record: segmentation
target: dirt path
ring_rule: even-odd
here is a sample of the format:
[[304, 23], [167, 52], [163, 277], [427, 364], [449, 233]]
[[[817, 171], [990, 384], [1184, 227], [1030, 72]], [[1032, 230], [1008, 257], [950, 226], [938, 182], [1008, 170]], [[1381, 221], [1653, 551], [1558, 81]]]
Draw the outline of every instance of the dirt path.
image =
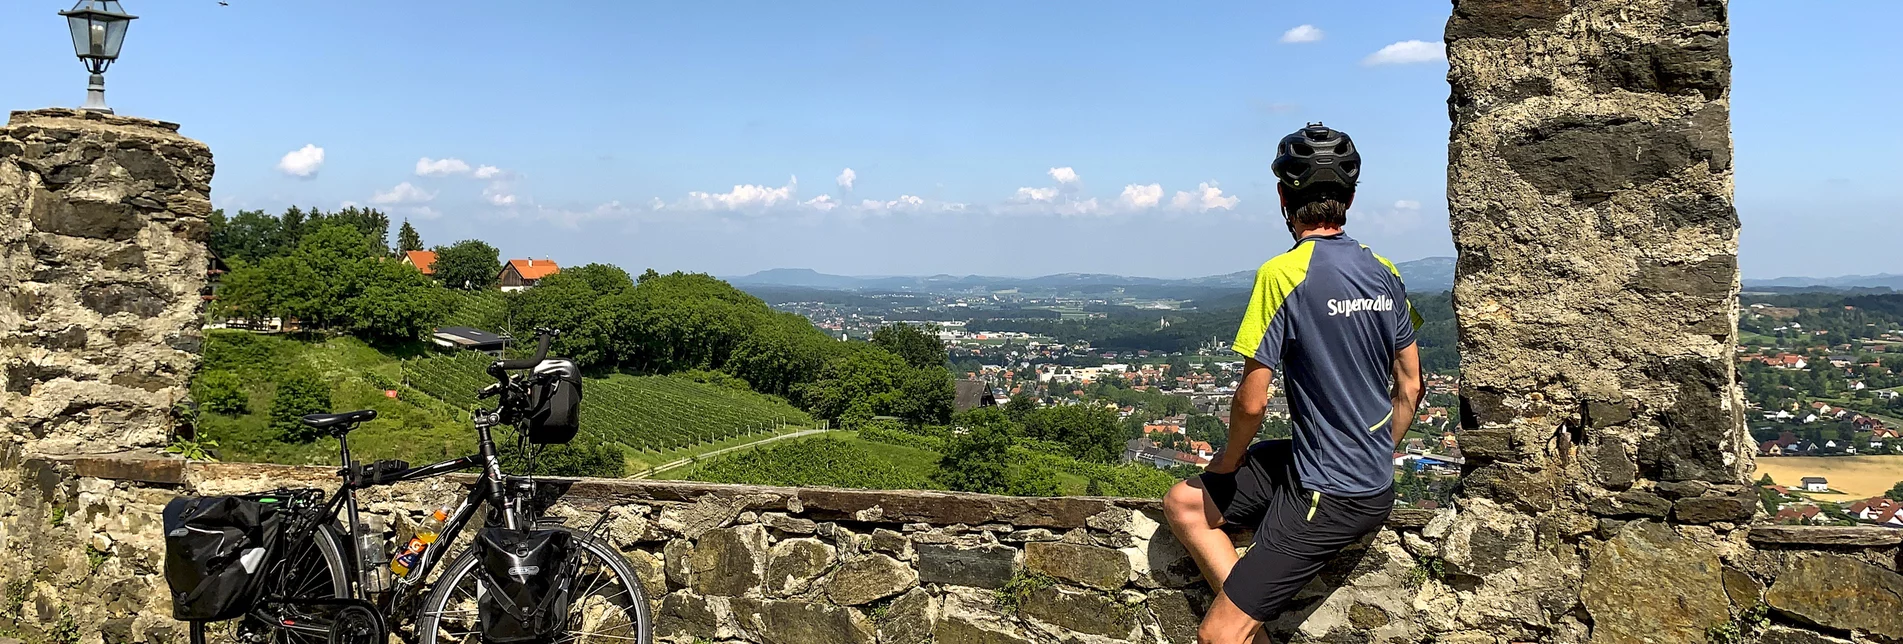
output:
[[715, 457], [738, 450], [747, 449], [782, 440], [803, 437], [821, 433], [829, 430], [817, 429], [809, 429], [776, 436], [758, 441], [734, 446], [663, 464], [635, 474], [629, 478], [650, 478], [657, 474], [687, 465], [698, 459], [706, 459]]

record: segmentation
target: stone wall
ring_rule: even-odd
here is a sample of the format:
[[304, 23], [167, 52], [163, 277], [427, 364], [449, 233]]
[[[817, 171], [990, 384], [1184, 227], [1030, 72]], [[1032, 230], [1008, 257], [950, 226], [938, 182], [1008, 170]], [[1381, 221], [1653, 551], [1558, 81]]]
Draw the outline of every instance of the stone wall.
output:
[[[1397, 511], [1386, 528], [1332, 563], [1269, 628], [1280, 642], [1624, 642], [1903, 643], [1903, 530], [1764, 526], [1754, 497], [1734, 375], [1736, 215], [1731, 203], [1725, 4], [1718, 0], [1457, 0], [1447, 33], [1451, 66], [1449, 204], [1460, 260], [1455, 294], [1463, 357], [1462, 442], [1468, 473], [1452, 509]], [[0, 635], [36, 642], [182, 642], [162, 580], [159, 511], [169, 498], [332, 483], [326, 468], [190, 463], [157, 454], [197, 358], [211, 154], [166, 123], [63, 110], [16, 113], [0, 138], [0, 419]], [[554, 512], [578, 527], [610, 515], [609, 540], [639, 568], [665, 642], [1189, 643], [1210, 593], [1148, 499], [1030, 499], [942, 493], [766, 488], [666, 482], [578, 480]], [[457, 492], [461, 478], [371, 490], [365, 501], [399, 531]]]
[[[852, 643], [1190, 642], [1210, 595], [1150, 500], [1087, 498], [1036, 499], [941, 493], [775, 488], [638, 480], [574, 481], [552, 514], [582, 528], [609, 514], [605, 537], [631, 560], [648, 591], [662, 642]], [[1475, 510], [1397, 510], [1386, 529], [1327, 568], [1297, 599], [1294, 612], [1270, 627], [1280, 642], [1570, 642], [1613, 642], [1705, 642], [1708, 625], [1691, 621], [1703, 612], [1737, 612], [1749, 642], [1845, 642], [1817, 631], [1877, 642], [1903, 642], [1903, 579], [1896, 570], [1903, 530], [1754, 526], [1721, 543], [1707, 530], [1643, 520], [1609, 529], [1602, 525], [1554, 526], [1555, 518], [1524, 524], [1479, 504]], [[35, 642], [182, 642], [183, 626], [171, 620], [162, 573], [161, 509], [174, 495], [255, 492], [286, 486], [334, 486], [328, 468], [194, 463], [147, 455], [29, 456], [14, 448], [0, 460], [0, 632]], [[400, 532], [458, 493], [466, 478], [407, 484], [364, 492], [365, 508]], [[1541, 581], [1527, 562], [1552, 559], [1575, 540], [1597, 543], [1583, 570]], [[1571, 615], [1582, 631], [1534, 631], [1526, 622], [1553, 613]], [[1608, 630], [1615, 613], [1651, 618], [1645, 631]], [[1583, 576], [1585, 585], [1612, 588], [1598, 601], [1571, 586]], [[1650, 605], [1661, 592], [1680, 592], [1666, 612]], [[1761, 603], [1774, 612], [1761, 626], [1749, 615]]]
[[0, 294], [0, 416], [6, 439], [23, 442], [38, 452], [63, 453], [166, 444], [173, 403], [184, 399], [201, 341], [201, 294], [206, 278], [211, 154], [204, 145], [177, 134], [177, 124], [63, 109], [15, 112], [0, 131]]

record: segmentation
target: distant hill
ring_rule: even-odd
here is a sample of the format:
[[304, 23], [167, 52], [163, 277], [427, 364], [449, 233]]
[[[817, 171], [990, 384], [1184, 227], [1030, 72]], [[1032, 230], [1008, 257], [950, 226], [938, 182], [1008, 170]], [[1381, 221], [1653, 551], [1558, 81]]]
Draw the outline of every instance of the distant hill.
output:
[[1745, 289], [1757, 288], [1783, 290], [1798, 289], [1823, 289], [1844, 290], [1867, 289], [1887, 289], [1903, 291], [1903, 275], [1884, 273], [1872, 275], [1854, 275], [1822, 278], [1802, 277], [1783, 277], [1768, 279], [1743, 279], [1742, 284]]
[[[1252, 286], [1255, 273], [1253, 269], [1224, 274], [1182, 279], [1172, 279], [1087, 273], [1062, 273], [1028, 278], [972, 275], [958, 276], [944, 274], [927, 276], [846, 276], [827, 274], [804, 268], [779, 268], [724, 279], [741, 288], [780, 287], [829, 290], [882, 291], [915, 291], [926, 292], [977, 289], [1078, 290], [1099, 290], [1122, 287], [1145, 287], [1146, 291], [1174, 288], [1213, 289], [1246, 289]], [[1412, 292], [1437, 292], [1450, 289], [1453, 282], [1454, 257], [1431, 257], [1396, 264]]]

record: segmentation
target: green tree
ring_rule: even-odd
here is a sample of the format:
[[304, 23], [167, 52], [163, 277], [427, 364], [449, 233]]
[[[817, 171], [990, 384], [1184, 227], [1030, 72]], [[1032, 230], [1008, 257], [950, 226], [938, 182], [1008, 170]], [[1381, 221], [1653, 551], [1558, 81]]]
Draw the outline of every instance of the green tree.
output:
[[1014, 496], [1057, 496], [1060, 492], [1056, 472], [1045, 459], [1031, 459], [1022, 461], [1007, 470], [1007, 481], [1005, 493]]
[[1024, 391], [1010, 397], [1004, 408], [1004, 413], [1014, 421], [1022, 422], [1026, 416], [1038, 408], [1034, 392]]
[[1900, 481], [1884, 494], [1885, 498], [1897, 501], [1903, 501], [1903, 481]]
[[582, 432], [572, 443], [536, 448], [532, 465], [518, 442], [510, 441], [497, 446], [506, 471], [518, 474], [549, 476], [581, 476], [619, 478], [626, 474], [626, 460], [620, 449], [602, 442], [590, 434]]
[[1124, 440], [1118, 424], [1115, 412], [1107, 408], [1094, 405], [1064, 405], [1042, 408], [1026, 416], [1023, 431], [1027, 437], [1061, 444], [1078, 460], [1103, 463], [1115, 463], [1122, 454]]
[[271, 427], [287, 442], [304, 443], [315, 440], [322, 435], [301, 423], [302, 415], [331, 412], [330, 387], [311, 371], [299, 368], [291, 370], [278, 380], [269, 415]]
[[279, 253], [282, 248], [281, 220], [256, 210], [240, 210], [237, 215], [227, 218], [220, 209], [209, 219], [210, 229], [209, 245], [211, 252], [229, 263], [235, 260], [254, 262]]
[[437, 256], [433, 272], [440, 281], [449, 288], [469, 290], [486, 290], [493, 286], [501, 270], [498, 250], [485, 242], [471, 239], [459, 241], [447, 247], [439, 246], [435, 250]]
[[798, 396], [814, 415], [842, 422], [866, 420], [875, 415], [896, 396], [895, 391], [908, 367], [900, 358], [877, 346], [863, 345], [856, 350], [831, 360], [822, 367], [818, 379], [797, 389]]
[[353, 289], [346, 301], [346, 316], [349, 320], [349, 330], [356, 336], [371, 341], [403, 341], [419, 339], [431, 332], [449, 314], [452, 302], [448, 294], [412, 266], [391, 261], [365, 260], [352, 267], [349, 275]]
[[403, 253], [424, 249], [420, 236], [413, 226], [406, 219], [402, 223], [398, 235], [398, 252]]
[[1214, 450], [1220, 450], [1226, 445], [1228, 438], [1227, 426], [1222, 423], [1216, 416], [1204, 414], [1197, 414], [1189, 417], [1186, 423], [1185, 430], [1191, 440], [1198, 440], [1208, 442]]
[[937, 336], [918, 326], [902, 323], [885, 325], [875, 331], [872, 338], [873, 343], [902, 358], [906, 363], [919, 368], [942, 367], [947, 363], [949, 358], [945, 347]]
[[901, 373], [894, 397], [882, 412], [899, 418], [914, 426], [946, 423], [952, 415], [956, 393], [950, 372], [940, 365], [928, 368], [913, 368], [905, 370]]
[[242, 380], [233, 372], [221, 370], [210, 370], [199, 374], [194, 380], [191, 393], [193, 398], [204, 409], [212, 412], [230, 415], [244, 414], [248, 408], [248, 397], [244, 389]]
[[1002, 494], [1011, 493], [1011, 482], [1007, 479], [1009, 452], [1013, 441], [1010, 431], [1001, 424], [991, 423], [974, 427], [964, 435], [953, 440], [940, 460], [938, 470], [933, 476], [934, 481], [948, 489], [960, 491]]

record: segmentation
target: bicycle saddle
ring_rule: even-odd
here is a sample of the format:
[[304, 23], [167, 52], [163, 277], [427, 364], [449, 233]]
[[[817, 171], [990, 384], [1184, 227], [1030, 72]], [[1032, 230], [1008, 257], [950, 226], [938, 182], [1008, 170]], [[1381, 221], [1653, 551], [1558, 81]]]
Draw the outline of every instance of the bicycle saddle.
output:
[[377, 415], [376, 410], [360, 410], [348, 412], [329, 414], [312, 414], [303, 416], [301, 420], [308, 427], [319, 429], [323, 429], [341, 425], [353, 425], [374, 419]]

